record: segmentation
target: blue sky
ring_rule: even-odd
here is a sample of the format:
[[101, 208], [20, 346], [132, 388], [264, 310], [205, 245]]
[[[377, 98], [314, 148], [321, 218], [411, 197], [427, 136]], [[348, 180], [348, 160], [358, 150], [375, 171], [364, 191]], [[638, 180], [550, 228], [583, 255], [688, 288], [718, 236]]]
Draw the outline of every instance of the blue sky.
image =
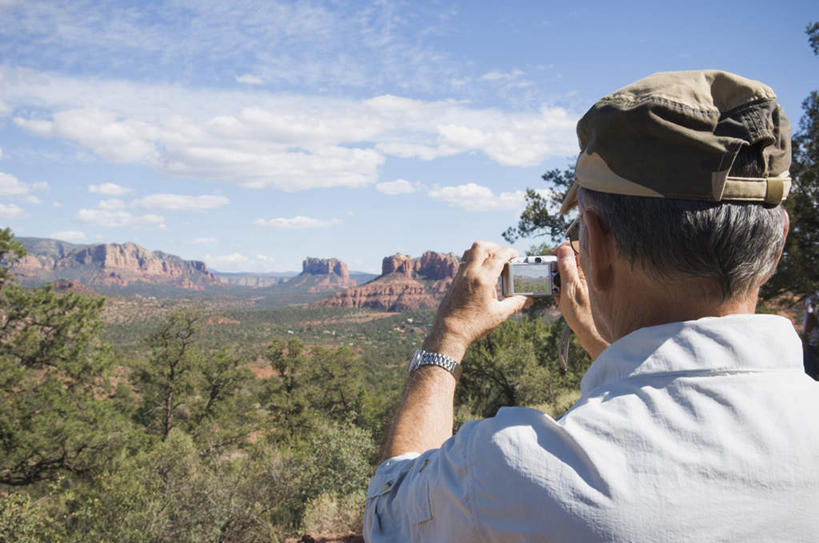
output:
[[204, 262], [220, 271], [297, 271], [304, 256], [342, 258], [355, 270], [379, 271], [382, 257], [401, 251], [416, 257], [426, 250], [462, 252], [474, 239], [502, 242], [501, 232], [518, 221], [524, 188], [548, 189], [539, 177], [546, 169], [569, 165], [576, 153], [575, 122], [596, 99], [632, 81], [657, 71], [719, 67], [772, 85], [795, 127], [801, 115], [801, 100], [819, 86], [819, 58], [812, 55], [804, 31], [808, 23], [819, 20], [819, 3], [812, 1], [609, 2], [527, 1], [495, 2], [413, 2], [141, 1], [135, 2], [0, 0], [0, 223], [21, 236], [54, 237], [78, 243], [129, 241]]

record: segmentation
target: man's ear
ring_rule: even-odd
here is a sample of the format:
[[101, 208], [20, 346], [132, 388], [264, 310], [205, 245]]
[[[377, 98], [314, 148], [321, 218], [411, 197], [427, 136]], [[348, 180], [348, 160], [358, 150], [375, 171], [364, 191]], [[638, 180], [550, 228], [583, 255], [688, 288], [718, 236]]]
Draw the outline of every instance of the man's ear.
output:
[[[780, 263], [782, 255], [784, 251], [785, 246], [787, 242], [787, 237], [789, 232], [790, 220], [789, 215], [787, 211], [783, 205], [782, 211], [784, 218], [784, 223], [783, 244], [777, 257], [776, 262], [776, 266]], [[772, 271], [770, 275], [766, 277], [765, 282], [770, 278], [774, 272]]]
[[[786, 243], [789, 231], [790, 221], [789, 215], [785, 207], [783, 205], [782, 210], [784, 217], [784, 234], [783, 239]], [[780, 253], [780, 258], [781, 256], [781, 251]], [[784, 245], [783, 243], [783, 247], [784, 249]]]
[[584, 270], [587, 279], [597, 291], [604, 291], [612, 287], [614, 279], [614, 266], [616, 255], [616, 245], [613, 235], [596, 210], [588, 209], [583, 212], [582, 217], [586, 232], [586, 250], [587, 256], [590, 260], [589, 270]]

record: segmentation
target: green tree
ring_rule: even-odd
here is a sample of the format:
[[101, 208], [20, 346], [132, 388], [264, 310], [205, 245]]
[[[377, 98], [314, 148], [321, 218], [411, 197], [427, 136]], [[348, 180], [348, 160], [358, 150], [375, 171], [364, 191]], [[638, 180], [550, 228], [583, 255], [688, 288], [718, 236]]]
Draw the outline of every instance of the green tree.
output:
[[502, 406], [526, 406], [540, 408], [555, 416], [566, 410], [579, 396], [579, 381], [590, 363], [588, 355], [575, 343], [571, 343], [568, 367], [564, 370], [558, 361], [558, 343], [563, 324], [562, 319], [555, 319], [547, 323], [540, 318], [524, 318], [506, 321], [491, 333], [470, 346], [464, 358], [463, 370], [455, 402], [474, 416], [483, 417], [493, 416]]
[[195, 369], [199, 363], [200, 354], [194, 345], [194, 336], [200, 324], [201, 312], [190, 308], [183, 308], [172, 311], [146, 339], [151, 352], [147, 362], [135, 373], [134, 381], [142, 396], [143, 400], [138, 416], [143, 425], [164, 440], [175, 426], [192, 417], [192, 403], [194, 392]]
[[[148, 359], [135, 370], [133, 380], [142, 397], [142, 404], [137, 410], [137, 420], [151, 432], [164, 440], [173, 428], [181, 428], [203, 445], [217, 449], [242, 442], [255, 428], [256, 416], [255, 379], [241, 353], [228, 346], [204, 354], [199, 347], [197, 335], [202, 318], [201, 311], [191, 308], [181, 308], [171, 312], [145, 340], [151, 350]], [[125, 395], [118, 391], [117, 399]]]
[[[111, 389], [108, 377], [113, 363], [110, 347], [99, 340], [102, 324], [100, 316], [104, 298], [91, 298], [72, 293], [57, 295], [50, 286], [29, 290], [23, 289], [3, 269], [0, 276], [3, 282], [0, 292], [0, 483], [11, 485], [27, 485], [65, 473], [83, 475], [106, 462], [126, 439], [128, 428], [126, 421], [107, 399]], [[0, 232], [0, 261], [8, 263], [24, 252], [7, 229]]]
[[26, 492], [12, 492], [7, 494], [0, 494], [0, 543], [39, 543], [45, 541], [58, 541], [58, 528], [49, 515], [42, 503], [35, 501]]
[[365, 392], [363, 372], [360, 357], [348, 347], [344, 346], [333, 350], [316, 347], [311, 350], [310, 358], [305, 377], [305, 384], [309, 384], [307, 392], [310, 407], [318, 412], [322, 417], [340, 421], [355, 419], [361, 412], [363, 397]]
[[347, 347], [332, 349], [314, 347], [307, 351], [303, 343], [296, 338], [286, 341], [276, 338], [266, 353], [266, 358], [270, 362], [274, 375], [266, 384], [263, 394], [263, 403], [270, 415], [272, 423], [281, 437], [293, 438], [308, 433], [317, 426], [319, 420], [349, 421], [364, 424], [365, 399], [366, 389], [361, 361], [357, 354]]
[[[792, 183], [791, 191], [784, 204], [790, 216], [791, 230], [786, 243], [781, 263], [773, 277], [762, 289], [763, 298], [771, 298], [786, 292], [796, 294], [799, 299], [819, 290], [819, 91], [814, 91], [802, 102], [803, 114], [799, 124], [799, 130], [793, 138], [793, 161], [791, 169]], [[819, 55], [819, 23], [813, 23], [806, 29], [810, 44], [815, 54]]]
[[310, 404], [304, 387], [308, 384], [306, 367], [308, 363], [308, 357], [302, 342], [295, 338], [286, 341], [280, 338], [275, 338], [265, 354], [273, 370], [273, 377], [267, 381], [262, 394], [263, 405], [269, 413], [273, 430], [281, 437], [290, 438], [307, 427]]
[[[508, 228], [502, 235], [510, 244], [522, 238], [549, 236], [551, 243], [560, 242], [560, 238], [571, 222], [559, 213], [560, 207], [574, 180], [574, 167], [569, 167], [563, 170], [555, 169], [547, 171], [541, 178], [549, 185], [545, 192], [539, 192], [530, 188], [526, 190], [525, 200], [526, 206], [521, 215], [517, 226]], [[549, 246], [548, 242], [534, 247], [530, 254], [538, 253], [543, 254]]]
[[0, 230], [0, 291], [10, 276], [9, 266], [16, 260], [24, 256], [26, 256], [27, 252], [24, 246], [20, 242], [15, 240], [9, 228]]
[[125, 541], [133, 543], [167, 541], [179, 542], [226, 541], [241, 543], [281, 541], [300, 525], [304, 500], [306, 462], [295, 455], [268, 447], [255, 447], [241, 453], [204, 455], [195, 439], [177, 427], [171, 429], [166, 439], [119, 460], [114, 469], [100, 473], [90, 485], [68, 495], [62, 520], [67, 532], [64, 541]]
[[808, 25], [806, 29], [806, 33], [809, 38], [809, 42], [813, 50], [814, 54], [819, 55], [819, 22], [815, 22]]

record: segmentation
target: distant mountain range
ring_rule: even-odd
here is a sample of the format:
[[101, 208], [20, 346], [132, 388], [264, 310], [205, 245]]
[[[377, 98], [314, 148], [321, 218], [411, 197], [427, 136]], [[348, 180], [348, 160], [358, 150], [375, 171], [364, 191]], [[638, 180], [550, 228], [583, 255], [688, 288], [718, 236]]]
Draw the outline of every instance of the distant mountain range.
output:
[[434, 307], [440, 302], [458, 268], [458, 256], [429, 251], [414, 259], [400, 253], [382, 259], [382, 275], [349, 271], [345, 262], [335, 258], [305, 258], [301, 273], [287, 272], [261, 274], [212, 272], [200, 261], [188, 260], [160, 251], [150, 251], [133, 243], [115, 244], [75, 244], [52, 239], [20, 237], [19, 241], [26, 247], [28, 254], [13, 264], [11, 270], [23, 285], [32, 287], [55, 282], [76, 290], [79, 285], [104, 293], [177, 294], [196, 291], [238, 291], [253, 292], [254, 297], [267, 300], [276, 305], [283, 303], [313, 303], [317, 306], [368, 308], [390, 311]]
[[199, 290], [220, 285], [220, 281], [207, 269], [204, 262], [184, 259], [161, 251], [149, 251], [133, 243], [79, 245], [52, 239], [19, 237], [19, 241], [26, 247], [28, 254], [13, 264], [12, 271], [21, 283], [27, 286], [34, 286], [52, 282], [62, 279], [77, 282], [99, 291], [120, 290], [142, 284], [147, 285], [171, 287], [188, 290]]

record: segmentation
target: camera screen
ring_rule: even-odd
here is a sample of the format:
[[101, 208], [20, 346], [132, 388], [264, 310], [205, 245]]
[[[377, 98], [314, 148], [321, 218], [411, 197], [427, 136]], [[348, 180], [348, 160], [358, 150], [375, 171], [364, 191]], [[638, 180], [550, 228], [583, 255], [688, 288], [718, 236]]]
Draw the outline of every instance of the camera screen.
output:
[[552, 294], [552, 267], [547, 263], [542, 264], [510, 264], [510, 272], [513, 288], [513, 293], [518, 294]]

